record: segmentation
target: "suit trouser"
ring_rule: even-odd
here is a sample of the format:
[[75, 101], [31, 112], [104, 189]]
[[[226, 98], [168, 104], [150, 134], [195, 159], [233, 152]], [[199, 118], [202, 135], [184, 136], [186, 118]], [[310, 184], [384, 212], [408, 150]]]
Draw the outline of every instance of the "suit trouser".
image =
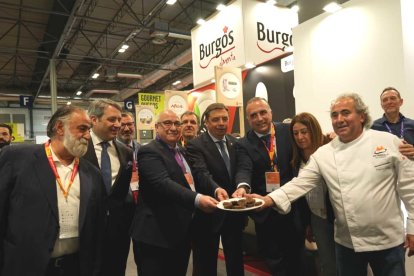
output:
[[217, 275], [217, 259], [220, 235], [222, 240], [224, 254], [225, 258], [226, 270], [228, 276], [237, 276], [244, 275], [243, 257], [242, 250], [242, 223], [241, 218], [237, 217], [234, 218], [227, 216], [219, 232], [215, 233], [206, 231], [194, 233], [192, 246], [193, 252], [193, 276], [212, 276]]
[[135, 243], [134, 250], [134, 257], [138, 267], [137, 271], [139, 276], [164, 276], [168, 275], [181, 276], [185, 276], [187, 271], [188, 264], [190, 253], [190, 242], [189, 239], [179, 244], [177, 248], [164, 248], [147, 244], [141, 242], [133, 241]]
[[66, 255], [61, 257], [55, 258], [51, 258], [49, 261], [47, 269], [45, 276], [76, 276], [80, 275], [80, 268], [79, 255], [80, 254], [76, 253], [74, 254]]
[[265, 260], [268, 267], [273, 275], [282, 276], [294, 276], [307, 275], [304, 271], [304, 238], [304, 231], [300, 224], [300, 221], [295, 221], [293, 215], [282, 215], [278, 214], [274, 211], [271, 211], [266, 219], [263, 223], [255, 223], [255, 227], [258, 244], [259, 252]]
[[334, 225], [326, 219], [324, 219], [312, 213], [311, 216], [311, 224], [313, 233], [318, 249], [318, 253], [320, 261], [321, 269], [321, 276], [336, 276], [336, 265], [334, 233]]
[[120, 217], [112, 218], [110, 217], [107, 227], [107, 231], [104, 242], [104, 248], [101, 273], [102, 271], [102, 276], [125, 276], [126, 265], [130, 249], [130, 244], [131, 240], [129, 230], [131, 225], [134, 209], [134, 205], [130, 204], [123, 208], [123, 213], [116, 214]]

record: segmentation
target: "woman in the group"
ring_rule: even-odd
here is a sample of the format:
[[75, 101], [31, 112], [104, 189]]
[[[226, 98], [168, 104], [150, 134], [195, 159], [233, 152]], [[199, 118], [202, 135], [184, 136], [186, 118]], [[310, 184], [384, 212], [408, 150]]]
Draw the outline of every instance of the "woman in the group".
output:
[[[335, 245], [334, 240], [334, 231], [332, 211], [325, 182], [323, 184], [309, 192], [306, 196], [310, 211], [310, 226], [307, 236], [308, 241], [312, 235], [315, 239], [318, 249], [322, 276], [332, 276], [336, 275]], [[293, 152], [292, 165], [297, 173], [304, 167], [313, 153], [321, 146], [329, 142], [330, 138], [323, 135], [320, 125], [316, 119], [312, 114], [304, 112], [297, 115], [292, 119], [290, 126], [290, 131], [294, 141], [293, 146]]]

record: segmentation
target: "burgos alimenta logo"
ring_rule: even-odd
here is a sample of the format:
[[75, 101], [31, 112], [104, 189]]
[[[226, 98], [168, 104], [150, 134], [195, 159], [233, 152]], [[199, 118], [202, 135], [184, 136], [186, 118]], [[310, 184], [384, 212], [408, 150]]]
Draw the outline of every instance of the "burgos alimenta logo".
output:
[[[212, 60], [218, 58], [224, 54], [234, 49], [236, 47], [231, 45], [234, 43], [233, 30], [228, 31], [230, 29], [226, 26], [222, 29], [224, 34], [220, 37], [206, 44], [201, 43], [199, 46], [199, 53], [200, 57], [199, 66], [204, 69], [208, 67]], [[227, 58], [225, 59], [222, 58], [222, 63], [226, 63]], [[234, 55], [233, 58], [234, 60]]]
[[257, 22], [257, 46], [261, 51], [266, 53], [270, 53], [276, 50], [284, 51], [285, 47], [292, 46], [292, 36], [291, 34], [268, 28], [261, 22]]

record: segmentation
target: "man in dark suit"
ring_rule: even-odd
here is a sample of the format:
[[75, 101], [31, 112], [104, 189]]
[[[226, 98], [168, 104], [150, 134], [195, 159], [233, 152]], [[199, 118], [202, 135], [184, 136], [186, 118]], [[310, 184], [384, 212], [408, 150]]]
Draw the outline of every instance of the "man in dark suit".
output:
[[0, 276], [19, 276], [23, 275], [40, 276], [81, 276], [99, 275], [99, 255], [102, 233], [104, 226], [104, 212], [103, 208], [104, 190], [102, 179], [98, 170], [86, 160], [80, 157], [86, 152], [89, 138], [90, 120], [84, 110], [71, 106], [65, 106], [57, 110], [52, 116], [47, 127], [47, 133], [50, 139], [45, 145], [15, 145], [4, 148], [0, 160]]
[[100, 169], [106, 187], [107, 195], [105, 202], [107, 213], [106, 222], [107, 220], [106, 231], [104, 241], [102, 274], [110, 276], [121, 276], [125, 275], [126, 264], [130, 246], [130, 241], [129, 230], [132, 220], [134, 206], [131, 200], [127, 202], [133, 164], [133, 154], [131, 149], [115, 139], [120, 128], [121, 116], [121, 107], [114, 101], [105, 99], [101, 99], [91, 103], [88, 110], [92, 123], [91, 138], [88, 145], [88, 150], [85, 156], [90, 162]]
[[134, 201], [134, 203], [137, 203], [139, 184], [137, 165], [137, 159], [138, 151], [141, 145], [135, 140], [135, 123], [133, 114], [129, 112], [123, 111], [121, 114], [121, 125], [120, 129], [118, 133], [117, 140], [121, 142], [131, 149], [132, 149], [133, 153], [133, 160], [134, 160], [131, 180], [130, 189], [130, 194], [127, 199], [127, 201]]
[[180, 120], [182, 125], [181, 130], [181, 137], [180, 144], [185, 148], [189, 141], [197, 137], [199, 130], [199, 120], [198, 115], [191, 111], [186, 111], [180, 116]]
[[195, 209], [200, 209], [206, 212], [215, 211], [217, 202], [214, 198], [196, 193], [194, 188], [192, 174], [187, 162], [184, 150], [177, 145], [180, 138], [181, 123], [178, 117], [173, 111], [167, 110], [159, 115], [156, 125], [157, 138], [148, 144], [141, 147], [138, 156], [138, 166], [140, 178], [140, 190], [138, 202], [131, 231], [131, 235], [136, 246], [134, 247], [136, 260], [138, 267], [138, 276], [163, 276], [167, 275], [182, 276], [186, 275], [187, 268], [190, 251], [190, 228]]
[[[207, 131], [189, 142], [187, 148], [195, 182], [196, 191], [216, 198], [220, 200], [228, 199], [228, 195], [234, 193], [236, 189], [236, 185], [234, 179], [236, 168], [236, 152], [235, 147], [236, 139], [230, 135], [226, 135], [229, 118], [227, 107], [220, 103], [213, 103], [207, 107], [203, 115], [204, 123]], [[230, 213], [226, 214], [222, 211], [218, 211], [212, 214], [208, 214], [201, 212], [196, 212], [194, 220], [193, 237], [193, 267], [194, 271], [193, 275], [203, 275], [210, 276], [217, 275], [217, 258], [220, 236], [222, 241], [224, 252], [227, 275], [244, 275], [243, 259], [242, 252], [242, 231], [244, 224], [244, 215], [236, 213]]]
[[12, 134], [12, 130], [11, 126], [8, 125], [3, 123], [0, 123], [0, 153], [4, 146], [10, 145], [14, 138]]
[[[293, 176], [292, 167], [290, 163], [292, 155], [292, 144], [288, 124], [272, 123], [272, 111], [266, 100], [256, 97], [249, 100], [246, 105], [246, 115], [252, 130], [248, 131], [245, 137], [239, 140], [237, 145], [238, 161], [238, 168], [236, 178], [236, 184], [249, 184], [252, 192], [262, 195], [265, 195], [291, 180]], [[294, 205], [289, 215], [282, 215], [271, 209], [255, 213], [251, 215], [255, 223], [255, 227], [258, 243], [259, 252], [265, 259], [267, 264], [273, 275], [285, 275], [298, 276], [303, 274], [304, 227], [302, 223], [298, 206]], [[244, 195], [244, 190], [239, 189], [232, 195], [238, 197]]]

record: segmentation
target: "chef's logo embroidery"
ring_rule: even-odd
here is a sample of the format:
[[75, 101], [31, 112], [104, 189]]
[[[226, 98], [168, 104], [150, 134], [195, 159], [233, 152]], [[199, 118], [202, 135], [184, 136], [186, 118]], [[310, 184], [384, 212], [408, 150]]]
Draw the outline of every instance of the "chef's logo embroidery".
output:
[[383, 146], [376, 146], [373, 156], [374, 157], [382, 157], [387, 155], [387, 149]]

